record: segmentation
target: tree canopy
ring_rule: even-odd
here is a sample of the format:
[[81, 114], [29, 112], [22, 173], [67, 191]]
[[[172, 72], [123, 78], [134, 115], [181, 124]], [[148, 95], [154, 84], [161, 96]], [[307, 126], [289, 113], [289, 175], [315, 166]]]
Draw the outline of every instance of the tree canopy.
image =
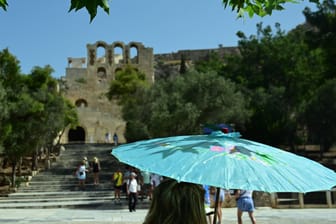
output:
[[1, 102], [0, 111], [0, 129], [1, 133], [0, 140], [0, 144], [7, 161], [12, 165], [12, 183], [14, 186], [15, 180], [15, 171], [20, 159], [25, 156], [34, 155], [39, 148], [52, 149], [54, 141], [62, 130], [68, 125], [75, 124], [78, 120], [76, 110], [59, 92], [57, 87], [59, 83], [50, 75], [53, 71], [52, 67], [47, 66], [43, 68], [39, 67], [35, 67], [28, 75], [21, 74], [18, 60], [6, 49], [0, 52], [0, 98]]
[[[297, 3], [304, 0], [254, 0], [256, 1], [248, 0], [222, 0], [223, 6], [225, 9], [230, 7], [232, 11], [236, 11], [239, 17], [244, 16], [246, 12], [251, 18], [254, 15], [262, 16], [271, 15], [274, 10], [282, 10], [284, 9], [283, 5], [286, 3]], [[86, 9], [90, 16], [91, 23], [97, 14], [98, 7], [102, 9], [109, 15], [109, 0], [71, 0], [69, 11], [76, 11], [80, 10], [84, 8]], [[7, 0], [0, 0], [0, 6], [3, 10], [7, 11], [8, 4]], [[310, 2], [318, 2], [318, 0], [310, 0]]]
[[123, 117], [127, 124], [126, 137], [128, 141], [140, 140], [146, 138], [199, 133], [201, 124], [231, 123], [235, 124], [235, 128], [246, 138], [276, 146], [285, 145], [296, 151], [296, 145], [305, 144], [320, 144], [322, 150], [327, 151], [335, 143], [336, 129], [332, 124], [336, 119], [335, 98], [335, 67], [332, 60], [336, 41], [333, 29], [336, 23], [334, 16], [335, 7], [332, 0], [322, 2], [316, 12], [311, 12], [308, 8], [304, 11], [308, 22], [299, 26], [287, 33], [282, 30], [280, 25], [276, 23], [274, 27], [257, 24], [256, 34], [248, 37], [242, 32], [236, 33], [240, 37], [239, 46], [239, 54], [233, 54], [221, 59], [216, 52], [212, 52], [194, 63], [195, 67], [190, 67], [187, 72], [182, 75], [178, 73], [178, 68], [158, 63], [156, 70], [159, 74], [159, 78], [149, 89], [142, 89], [137, 85], [132, 85], [131, 89], [123, 87], [121, 92], [116, 91], [126, 83], [111, 88], [118, 96], [129, 96], [131, 100], [123, 100]]

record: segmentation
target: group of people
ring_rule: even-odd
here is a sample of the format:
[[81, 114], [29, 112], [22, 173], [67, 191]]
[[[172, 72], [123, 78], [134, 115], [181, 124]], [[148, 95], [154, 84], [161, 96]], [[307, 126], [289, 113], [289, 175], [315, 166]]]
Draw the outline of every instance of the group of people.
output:
[[[144, 224], [154, 224], [158, 223], [175, 224], [207, 224], [208, 222], [212, 223], [212, 219], [208, 221], [206, 217], [207, 212], [206, 205], [210, 200], [211, 195], [215, 195], [209, 187], [197, 185], [192, 183], [178, 182], [172, 179], [165, 179], [154, 191], [153, 196], [153, 200], [145, 219]], [[242, 216], [243, 212], [248, 212], [252, 224], [256, 224], [256, 220], [253, 215], [254, 207], [252, 196], [252, 191], [242, 190], [235, 190], [234, 196], [237, 201], [237, 216], [238, 224], [242, 224]], [[218, 223], [221, 223], [222, 217], [222, 212], [221, 203], [224, 199], [225, 195], [229, 191], [220, 190], [219, 202], [217, 213]], [[207, 195], [207, 189], [209, 190]]]
[[[232, 197], [236, 198], [237, 206], [237, 214], [238, 224], [242, 224], [242, 215], [244, 211], [248, 212], [250, 218], [252, 223], [255, 224], [256, 222], [253, 214], [254, 206], [252, 195], [253, 191], [241, 190], [226, 190], [218, 188], [219, 193], [218, 191], [217, 212], [216, 217], [219, 222], [216, 223], [221, 224], [222, 216], [222, 209], [223, 203], [226, 197], [230, 199]], [[212, 214], [214, 213], [214, 209], [216, 205], [216, 199], [217, 189], [214, 187], [206, 185], [203, 185], [204, 193], [205, 199], [204, 197], [205, 210], [208, 218], [208, 222], [211, 223], [213, 219]], [[233, 196], [231, 196], [231, 192], [234, 192]]]
[[137, 169], [127, 166], [124, 173], [121, 172], [121, 168], [119, 167], [116, 172], [114, 172], [112, 176], [112, 180], [114, 188], [115, 196], [115, 203], [121, 203], [121, 194], [123, 191], [126, 195], [126, 199], [128, 199], [129, 211], [132, 212], [136, 211], [136, 206], [139, 196], [141, 200], [148, 198], [152, 201], [152, 193], [155, 188], [159, 185], [162, 179], [158, 174], [151, 173], [144, 171], [140, 171]]
[[[216, 187], [206, 186], [202, 186], [197, 184], [181, 182], [168, 178], [164, 178], [156, 174], [138, 170], [131, 167], [126, 167], [126, 171], [122, 172], [120, 167], [112, 174], [112, 179], [115, 195], [115, 203], [121, 203], [121, 193], [124, 192], [128, 201], [129, 212], [135, 212], [139, 195], [141, 199], [148, 198], [152, 201], [145, 219], [144, 224], [154, 224], [158, 223], [175, 224], [203, 224], [212, 223], [212, 212], [216, 198]], [[252, 197], [252, 191], [246, 190], [235, 190], [232, 196], [228, 190], [219, 189], [219, 197], [216, 217], [218, 221], [217, 223], [221, 224], [222, 216], [222, 206], [226, 196], [229, 197], [235, 197], [237, 202], [237, 216], [238, 224], [242, 224], [242, 213], [247, 211], [252, 224], [256, 224], [256, 220], [253, 213], [254, 209], [254, 205]], [[76, 174], [79, 181], [79, 186], [84, 188], [87, 172], [93, 172], [94, 185], [99, 185], [99, 172], [101, 168], [98, 158], [95, 156], [90, 164], [85, 156], [77, 169]]]
[[93, 157], [93, 159], [90, 163], [86, 157], [86, 155], [80, 163], [75, 172], [75, 176], [76, 175], [79, 182], [79, 187], [81, 188], [85, 188], [85, 184], [87, 176], [87, 173], [92, 172], [93, 176], [94, 185], [99, 185], [99, 173], [101, 169], [100, 163], [98, 158], [97, 157]]
[[[105, 143], [111, 143], [111, 135], [108, 131], [106, 134], [105, 132]], [[113, 144], [116, 146], [118, 146], [118, 135], [115, 133], [114, 132], [113, 139]]]

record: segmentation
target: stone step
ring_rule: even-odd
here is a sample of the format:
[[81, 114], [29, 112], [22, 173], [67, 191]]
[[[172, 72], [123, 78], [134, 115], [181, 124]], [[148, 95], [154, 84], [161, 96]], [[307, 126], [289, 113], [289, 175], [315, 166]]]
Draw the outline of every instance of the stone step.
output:
[[[111, 180], [112, 174], [120, 164], [111, 154], [112, 149], [111, 145], [93, 145], [66, 145], [64, 151], [61, 151], [59, 156], [54, 158], [50, 165], [50, 169], [39, 172], [37, 175], [33, 176], [28, 185], [26, 186], [22, 184], [18, 191], [0, 199], [0, 208], [58, 208], [62, 207], [97, 206], [104, 204], [110, 204], [114, 206], [113, 198], [115, 197]], [[75, 168], [85, 155], [90, 161], [95, 156], [99, 158], [102, 170], [99, 172], [100, 186], [93, 185], [93, 176], [90, 171], [87, 175], [87, 180], [85, 189], [78, 188], [78, 181], [74, 175]], [[126, 199], [124, 204], [127, 205]]]
[[[71, 185], [67, 186], [57, 186], [50, 188], [42, 188], [44, 187], [36, 188], [28, 188], [22, 189], [18, 192], [24, 193], [29, 192], [39, 192], [43, 191], [45, 192], [62, 191], [73, 191], [82, 190], [76, 185]], [[102, 187], [90, 186], [86, 186], [85, 189], [85, 191], [96, 191], [98, 190], [103, 191], [111, 191], [112, 189], [112, 187]]]
[[[55, 174], [47, 175], [44, 174], [36, 176], [32, 178], [31, 182], [44, 182], [49, 180], [52, 181], [60, 181], [64, 180], [65, 181], [72, 180], [76, 180], [76, 178], [72, 172], [71, 174], [63, 175], [59, 175]], [[99, 173], [99, 179], [110, 180], [112, 177], [112, 172], [103, 172]], [[87, 173], [87, 178], [92, 179], [93, 175], [92, 173]]]
[[21, 192], [13, 193], [9, 195], [6, 197], [2, 197], [0, 198], [0, 202], [7, 199], [12, 198], [21, 198], [21, 199], [25, 198], [29, 198], [33, 199], [41, 197], [41, 198], [45, 198], [47, 197], [51, 198], [64, 197], [64, 198], [71, 197], [91, 197], [89, 198], [95, 197], [110, 196], [114, 195], [114, 192], [110, 190], [106, 190], [94, 191], [96, 190], [88, 191], [89, 190], [82, 191], [79, 190], [75, 191], [68, 191], [60, 192], [62, 191], [46, 192]]
[[107, 195], [97, 196], [93, 198], [89, 197], [85, 197], [81, 195], [78, 195], [78, 197], [75, 197], [75, 195], [67, 195], [67, 197], [64, 197], [64, 195], [62, 196], [50, 198], [45, 197], [43, 198], [15, 198], [0, 200], [0, 205], [11, 203], [22, 203], [41, 202], [60, 202], [65, 201], [63, 202], [72, 201], [80, 201], [78, 200], [84, 201], [103, 200], [108, 200], [113, 201], [114, 199], [114, 195]]
[[[116, 202], [111, 198], [103, 198], [101, 199], [82, 200], [54, 201], [36, 201], [26, 202], [4, 203], [0, 203], [0, 209], [39, 209], [62, 208], [77, 208], [82, 207], [89, 208], [93, 207], [94, 208], [103, 207], [104, 209], [108, 208], [115, 209], [128, 209], [128, 203], [125, 199], [120, 202]], [[145, 201], [139, 201], [137, 204], [137, 209], [148, 209], [150, 204], [149, 200]]]

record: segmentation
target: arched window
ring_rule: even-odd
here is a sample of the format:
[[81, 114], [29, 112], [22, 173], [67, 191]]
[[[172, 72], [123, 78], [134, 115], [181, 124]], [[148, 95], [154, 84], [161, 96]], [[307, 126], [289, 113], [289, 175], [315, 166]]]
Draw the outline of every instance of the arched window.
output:
[[86, 108], [88, 105], [87, 101], [83, 99], [77, 99], [75, 103], [76, 107], [81, 108]]
[[99, 67], [97, 70], [97, 76], [100, 78], [104, 78], [105, 79], [107, 77], [106, 70], [104, 67]]
[[96, 53], [97, 61], [98, 63], [102, 64], [106, 63], [106, 50], [104, 46], [100, 46], [100, 44], [97, 48], [97, 55]]
[[123, 48], [120, 46], [118, 45], [114, 47], [114, 63], [117, 64], [122, 64], [124, 63], [124, 59]]
[[139, 62], [138, 54], [138, 50], [137, 46], [133, 45], [130, 47], [130, 55], [131, 63], [134, 64], [138, 64]]

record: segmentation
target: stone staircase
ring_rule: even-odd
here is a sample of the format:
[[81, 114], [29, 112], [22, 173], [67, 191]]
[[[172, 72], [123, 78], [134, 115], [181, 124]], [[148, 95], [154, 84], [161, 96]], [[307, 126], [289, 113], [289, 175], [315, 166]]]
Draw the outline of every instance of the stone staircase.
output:
[[[0, 197], [0, 209], [11, 208], [46, 208], [81, 207], [92, 207], [107, 206], [111, 207], [116, 206], [113, 201], [114, 197], [114, 193], [111, 180], [112, 173], [121, 165], [111, 154], [113, 146], [109, 144], [74, 144], [70, 145], [65, 145], [65, 148], [51, 165], [50, 169], [44, 171], [39, 173], [33, 177], [27, 186], [21, 186], [17, 192], [8, 195], [8, 197]], [[94, 185], [93, 180], [92, 173], [88, 173], [85, 189], [78, 188], [78, 182], [74, 174], [75, 169], [85, 155], [91, 162], [94, 156], [99, 158], [101, 166], [100, 181], [100, 185]], [[122, 205], [127, 206], [126, 200]]]

